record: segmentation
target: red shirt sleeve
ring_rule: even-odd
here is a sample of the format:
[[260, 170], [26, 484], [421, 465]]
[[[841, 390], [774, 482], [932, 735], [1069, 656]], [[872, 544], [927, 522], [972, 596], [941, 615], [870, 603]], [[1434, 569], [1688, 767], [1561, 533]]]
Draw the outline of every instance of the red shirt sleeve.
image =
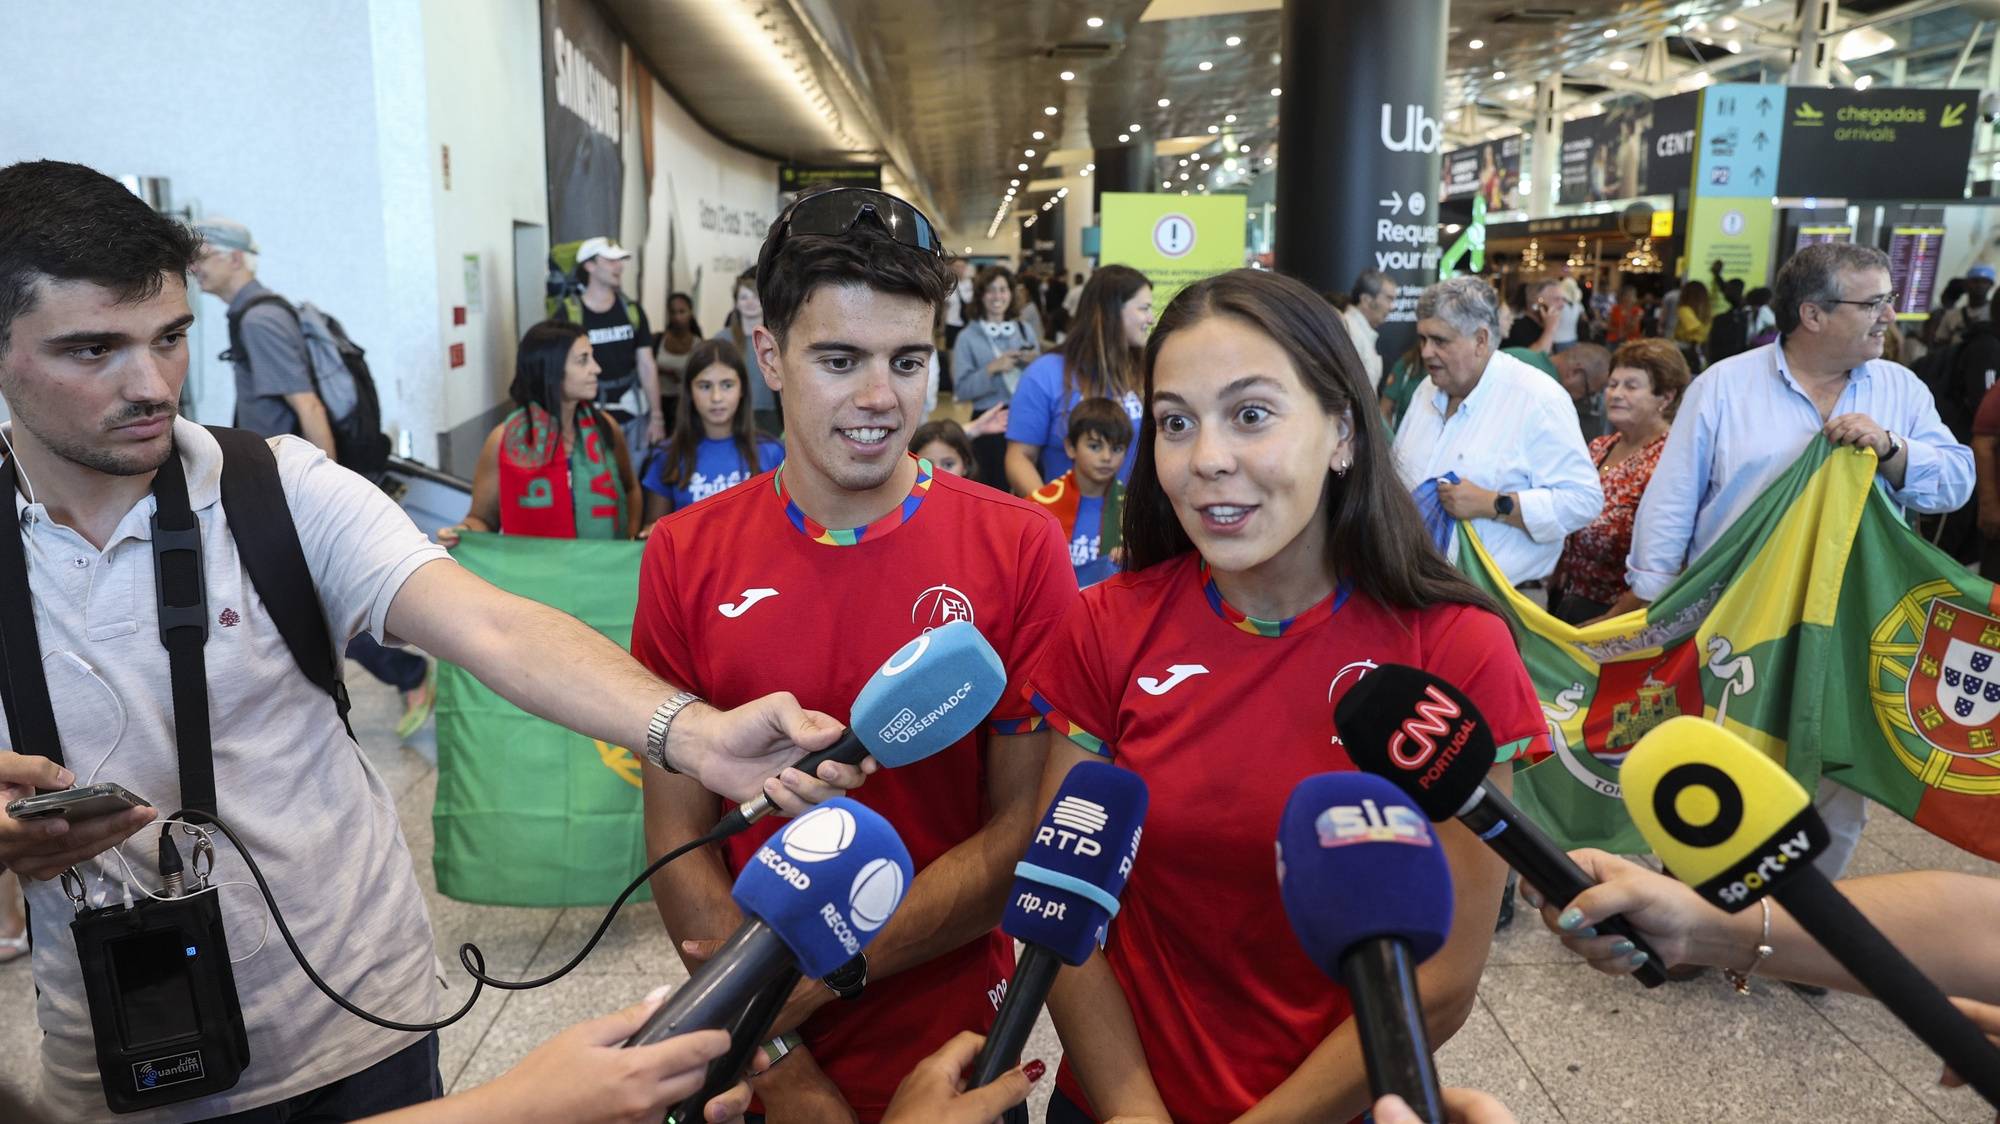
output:
[[1426, 652], [1426, 670], [1459, 687], [1473, 703], [1493, 733], [1501, 761], [1527, 756], [1535, 738], [1547, 739], [1547, 721], [1512, 634], [1504, 620], [1490, 611], [1459, 605], [1435, 622], [1437, 641]]
[[1100, 611], [1106, 586], [1098, 586], [1078, 598], [1030, 673], [1023, 697], [1056, 732], [1087, 750], [1109, 758], [1115, 755], [1113, 740], [1116, 733], [1118, 697], [1110, 685], [1114, 680], [1103, 649]]
[[679, 605], [672, 599], [674, 558], [672, 536], [661, 529], [650, 536], [642, 557], [638, 597], [632, 633], [632, 654], [639, 663], [676, 686], [706, 696], [707, 688], [698, 679], [688, 643], [680, 624]]
[[1994, 386], [1986, 391], [1982, 397], [1974, 418], [1972, 432], [1976, 436], [2000, 436], [2000, 393], [2000, 382], [1996, 382]]
[[1003, 735], [1029, 732], [1039, 726], [1028, 688], [1030, 674], [1042, 654], [1056, 637], [1079, 600], [1078, 588], [1067, 545], [1054, 518], [1045, 516], [1035, 521], [1033, 531], [1024, 537], [1016, 573], [1020, 575], [1016, 613], [1018, 622], [1010, 655], [1008, 685], [992, 715], [992, 732]]

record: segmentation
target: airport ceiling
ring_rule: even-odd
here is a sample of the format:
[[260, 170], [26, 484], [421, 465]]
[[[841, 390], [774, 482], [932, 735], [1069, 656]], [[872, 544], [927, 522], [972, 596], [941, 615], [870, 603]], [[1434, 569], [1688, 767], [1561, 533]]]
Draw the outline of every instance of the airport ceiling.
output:
[[[1275, 146], [1281, 36], [1278, 0], [604, 0], [644, 60], [699, 121], [739, 146], [776, 158], [812, 162], [883, 161], [893, 177], [957, 237], [979, 238], [1009, 214], [1046, 200], [1064, 174], [1137, 127], [1153, 140], [1164, 183], [1206, 164], [1213, 189], [1225, 190], [1262, 168]], [[1447, 61], [1446, 124], [1454, 141], [1526, 128], [1535, 83], [1560, 73], [1570, 116], [1583, 116], [1622, 96], [1659, 96], [1714, 80], [1782, 81], [1798, 36], [1795, 0], [1453, 0]], [[1960, 85], [1987, 86], [1993, 39], [2000, 30], [2000, 0], [1852, 0], [1840, 6], [1838, 26], [1853, 37], [1833, 81], [1942, 86], [1957, 72]], [[1010, 179], [1021, 181], [1017, 197], [1006, 199]]]

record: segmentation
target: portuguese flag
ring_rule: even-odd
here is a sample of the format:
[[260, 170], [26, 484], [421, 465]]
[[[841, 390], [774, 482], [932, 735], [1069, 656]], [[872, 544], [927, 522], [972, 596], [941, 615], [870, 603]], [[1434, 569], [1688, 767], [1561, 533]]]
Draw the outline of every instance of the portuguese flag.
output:
[[[435, 842], [433, 865], [440, 892], [456, 900], [495, 905], [550, 907], [607, 905], [645, 865], [640, 764], [630, 751], [570, 732], [518, 710], [458, 667], [439, 660], [437, 680], [438, 783], [433, 815]], [[643, 542], [505, 536], [466, 532], [452, 554], [464, 567], [500, 588], [570, 613], [629, 650]], [[648, 900], [644, 887], [633, 900]]]
[[1515, 801], [1565, 845], [1634, 853], [1647, 849], [1619, 800], [1618, 765], [1643, 733], [1677, 714], [1699, 715], [1730, 729], [1780, 762], [1809, 792], [1823, 775], [1879, 801], [1934, 834], [1989, 859], [2000, 860], [2000, 602], [1994, 587], [1912, 532], [1875, 483], [1874, 453], [1831, 446], [1823, 437], [1647, 609], [1579, 629], [1559, 622], [1509, 586], [1468, 527], [1458, 524], [1458, 563], [1510, 616], [1549, 724], [1550, 746], [1538, 749], [1516, 775]]

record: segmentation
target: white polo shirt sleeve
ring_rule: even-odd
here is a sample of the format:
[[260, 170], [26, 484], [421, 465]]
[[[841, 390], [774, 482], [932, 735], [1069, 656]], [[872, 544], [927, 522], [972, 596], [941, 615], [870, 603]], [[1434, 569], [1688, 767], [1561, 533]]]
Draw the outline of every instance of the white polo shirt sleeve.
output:
[[318, 590], [337, 648], [364, 630], [386, 644], [402, 643], [388, 634], [386, 617], [395, 595], [415, 571], [431, 562], [450, 561], [448, 551], [430, 540], [377, 485], [330, 460], [319, 448], [296, 436], [280, 436], [270, 441], [307, 564]]

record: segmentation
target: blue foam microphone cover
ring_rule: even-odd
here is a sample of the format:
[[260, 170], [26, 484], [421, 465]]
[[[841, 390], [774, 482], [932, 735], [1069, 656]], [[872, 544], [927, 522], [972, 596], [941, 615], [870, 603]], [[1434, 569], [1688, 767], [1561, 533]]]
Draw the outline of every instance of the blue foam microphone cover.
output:
[[1004, 692], [1008, 676], [999, 656], [971, 622], [959, 620], [922, 633], [891, 656], [868, 681], [853, 702], [849, 724], [855, 735], [884, 766], [902, 766], [940, 752], [972, 732], [992, 711]]
[[1146, 784], [1134, 773], [1110, 764], [1085, 760], [1067, 773], [1019, 865], [1001, 927], [1011, 937], [1049, 949], [1069, 965], [1080, 965], [1102, 944], [1137, 855], [1148, 799]]
[[1409, 944], [1413, 961], [1420, 963], [1440, 949], [1450, 932], [1454, 903], [1452, 882], [1444, 850], [1428, 819], [1394, 783], [1369, 773], [1343, 772], [1309, 776], [1295, 788], [1284, 810], [1278, 832], [1278, 875], [1282, 901], [1294, 932], [1310, 958], [1333, 979], [1341, 979], [1340, 958], [1349, 948], [1370, 938], [1399, 937]]
[[880, 814], [850, 799], [841, 797], [829, 800], [791, 822], [753, 855], [736, 880], [731, 897], [746, 914], [762, 920], [784, 941], [807, 976], [824, 977], [864, 950], [898, 907], [914, 875], [911, 857], [897, 833]]

